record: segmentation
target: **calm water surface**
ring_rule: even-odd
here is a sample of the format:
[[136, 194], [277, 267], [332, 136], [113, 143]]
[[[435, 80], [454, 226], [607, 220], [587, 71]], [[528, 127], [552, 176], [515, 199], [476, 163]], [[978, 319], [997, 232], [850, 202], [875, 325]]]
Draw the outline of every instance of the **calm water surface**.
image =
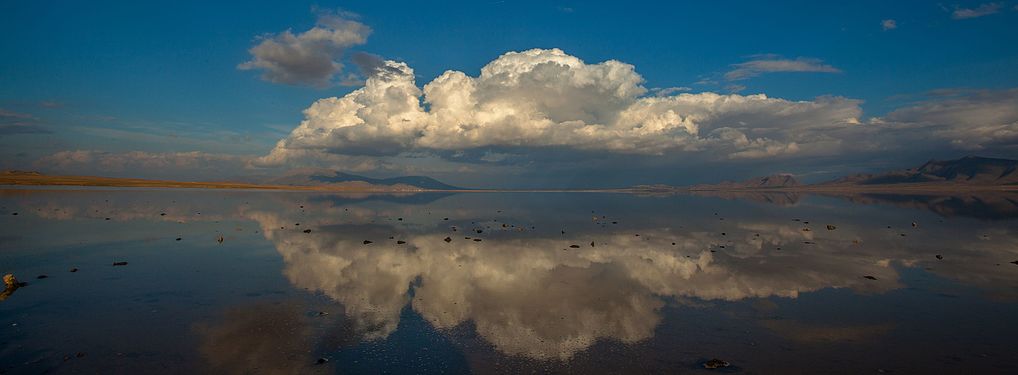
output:
[[[846, 198], [787, 194], [743, 196], [643, 196], [597, 193], [511, 193], [392, 196], [343, 196], [277, 191], [65, 190], [0, 190], [0, 274], [12, 273], [28, 285], [6, 292], [0, 304], [0, 373], [712, 373], [1018, 373], [1018, 263], [1018, 195], [943, 197], [869, 195]], [[707, 371], [702, 364], [713, 357], [729, 362], [731, 367]]]

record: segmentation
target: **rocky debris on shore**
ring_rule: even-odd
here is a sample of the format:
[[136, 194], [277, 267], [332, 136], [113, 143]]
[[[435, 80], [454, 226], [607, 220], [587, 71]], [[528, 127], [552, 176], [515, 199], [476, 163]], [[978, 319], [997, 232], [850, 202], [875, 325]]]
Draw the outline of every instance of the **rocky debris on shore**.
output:
[[18, 281], [13, 274], [8, 274], [3, 277], [3, 281], [5, 285], [4, 291], [0, 291], [0, 301], [4, 301], [11, 295], [19, 288], [28, 284], [26, 283]]

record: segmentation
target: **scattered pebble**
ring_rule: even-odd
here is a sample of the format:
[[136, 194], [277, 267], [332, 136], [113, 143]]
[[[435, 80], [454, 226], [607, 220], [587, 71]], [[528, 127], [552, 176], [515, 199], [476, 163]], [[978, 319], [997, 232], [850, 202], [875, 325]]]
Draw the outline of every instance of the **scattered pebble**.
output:
[[835, 230], [836, 228], [836, 226], [828, 224], [829, 225], [826, 225], [827, 230]]
[[363, 243], [365, 245], [373, 243], [373, 241], [368, 240], [364, 240]]
[[447, 237], [443, 240], [446, 242], [447, 242], [447, 243], [452, 241], [453, 240], [449, 237]]
[[871, 280], [877, 280], [877, 278], [873, 276], [869, 275], [865, 275], [867, 276], [863, 276], [863, 278]]
[[118, 262], [113, 262], [113, 266], [124, 266], [128, 265], [128, 262], [124, 261], [120, 261]]

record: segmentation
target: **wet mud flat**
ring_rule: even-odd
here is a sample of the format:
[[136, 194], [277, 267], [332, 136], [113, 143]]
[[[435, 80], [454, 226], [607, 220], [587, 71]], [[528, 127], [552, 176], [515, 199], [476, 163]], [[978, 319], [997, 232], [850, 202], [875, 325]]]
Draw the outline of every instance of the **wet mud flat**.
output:
[[8, 275], [0, 303], [0, 373], [337, 373], [510, 373], [527, 372], [580, 373], [881, 373], [1013, 373], [1018, 371], [1018, 324], [1018, 219], [1009, 196], [946, 198], [874, 195], [851, 199], [803, 194], [792, 197], [666, 196], [596, 193], [487, 193], [348, 196], [318, 192], [131, 190], [17, 190], [0, 190], [0, 273]]

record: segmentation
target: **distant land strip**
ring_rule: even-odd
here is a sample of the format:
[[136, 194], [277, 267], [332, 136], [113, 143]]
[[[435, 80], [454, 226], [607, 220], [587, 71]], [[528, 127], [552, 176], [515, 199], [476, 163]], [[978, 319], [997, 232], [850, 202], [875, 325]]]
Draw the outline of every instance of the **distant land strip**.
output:
[[350, 186], [305, 186], [275, 185], [229, 182], [195, 182], [130, 178], [119, 178], [88, 176], [54, 176], [35, 173], [14, 173], [6, 172], [0, 175], [0, 185], [27, 186], [76, 186], [99, 187], [130, 187], [153, 188], [183, 188], [206, 189], [245, 189], [278, 190], [321, 191], [356, 192], [397, 192], [395, 193], [426, 191], [430, 190], [413, 187], [383, 186], [361, 184]]

